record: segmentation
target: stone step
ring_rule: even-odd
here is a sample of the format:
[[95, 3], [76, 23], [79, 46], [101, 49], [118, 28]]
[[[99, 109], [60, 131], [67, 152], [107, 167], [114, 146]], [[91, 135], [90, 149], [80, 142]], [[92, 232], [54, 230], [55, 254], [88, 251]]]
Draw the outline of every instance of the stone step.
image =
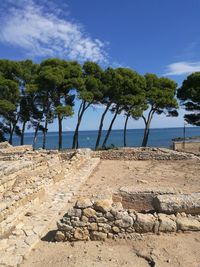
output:
[[[47, 232], [48, 228], [52, 223], [57, 221], [66, 211], [66, 207], [68, 204], [68, 202], [71, 198], [78, 190], [82, 184], [91, 174], [94, 169], [99, 164], [100, 160], [99, 158], [92, 158], [84, 161], [78, 171], [74, 170], [70, 172], [66, 171], [65, 178], [61, 181], [51, 186], [46, 186], [46, 195], [48, 196], [42, 204], [33, 206], [29, 211], [30, 216], [24, 216], [18, 224], [12, 234], [7, 238], [0, 240], [0, 248], [1, 246], [1, 242], [3, 242], [1, 253], [0, 262], [0, 266], [12, 266], [14, 267], [22, 263], [24, 257], [27, 257], [31, 250], [37, 243], [43, 235]], [[73, 191], [68, 191], [70, 187]], [[62, 199], [59, 198], [62, 196]]]

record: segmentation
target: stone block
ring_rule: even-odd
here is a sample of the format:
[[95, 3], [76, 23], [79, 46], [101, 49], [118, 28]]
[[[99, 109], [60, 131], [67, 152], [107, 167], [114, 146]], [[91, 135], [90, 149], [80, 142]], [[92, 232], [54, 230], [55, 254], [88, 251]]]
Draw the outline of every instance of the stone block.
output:
[[159, 232], [175, 232], [177, 230], [176, 223], [176, 217], [172, 215], [172, 216], [164, 214], [159, 214], [159, 216], [158, 216], [160, 224], [159, 225]]
[[107, 234], [105, 233], [94, 231], [93, 230], [90, 234], [90, 236], [91, 240], [98, 241], [105, 241], [107, 237]]
[[163, 213], [171, 214], [179, 212], [179, 213], [184, 212], [188, 214], [200, 214], [200, 193], [195, 193], [191, 194], [174, 194], [158, 195], [155, 199], [155, 207], [158, 212]]
[[194, 218], [182, 217], [181, 217], [177, 219], [177, 226], [178, 230], [187, 231], [200, 231], [200, 221]]
[[148, 232], [152, 232], [153, 230], [154, 225], [156, 218], [151, 214], [147, 214], [137, 213], [137, 217], [136, 221], [134, 225], [136, 232], [143, 233]]
[[108, 199], [104, 199], [102, 200], [97, 200], [94, 204], [94, 208], [97, 212], [98, 211], [105, 213], [111, 210], [112, 208], [112, 201]]
[[89, 231], [86, 229], [77, 228], [76, 230], [75, 228], [74, 237], [76, 240], [87, 240], [89, 237]]

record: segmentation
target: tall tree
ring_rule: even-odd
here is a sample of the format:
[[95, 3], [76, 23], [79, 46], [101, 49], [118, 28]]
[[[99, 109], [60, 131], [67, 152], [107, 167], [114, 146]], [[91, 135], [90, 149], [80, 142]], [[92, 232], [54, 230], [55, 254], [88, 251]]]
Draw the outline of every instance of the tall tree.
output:
[[[31, 60], [25, 60], [23, 61], [19, 61], [20, 69], [19, 81], [20, 83], [20, 93], [19, 114], [19, 119], [22, 125], [21, 134], [21, 145], [25, 144], [24, 143], [24, 136], [27, 123], [33, 121], [32, 119], [31, 121], [31, 115], [33, 118], [34, 114], [33, 115], [35, 109], [37, 108], [33, 105], [37, 105], [39, 101], [37, 93], [37, 88], [35, 84], [36, 78], [37, 80], [38, 64], [33, 63]], [[35, 123], [32, 124], [35, 125]], [[36, 100], [37, 97], [37, 102]]]
[[42, 76], [43, 84], [47, 83], [43, 90], [48, 87], [48, 91], [50, 92], [48, 99], [51, 99], [54, 109], [54, 113], [58, 120], [58, 126], [59, 136], [58, 145], [59, 151], [62, 147], [62, 122], [64, 118], [72, 115], [73, 113], [74, 98], [75, 96], [74, 94], [70, 94], [70, 92], [76, 85], [79, 78], [81, 74], [81, 69], [80, 65], [76, 62], [68, 62], [64, 60], [56, 59], [49, 59], [42, 62], [40, 66], [42, 70], [40, 75]]
[[[122, 113], [120, 112], [126, 107], [131, 113], [131, 110], [142, 102], [144, 101], [144, 97], [145, 81], [143, 77], [141, 76], [136, 72], [130, 69], [126, 68], [118, 68], [114, 70], [111, 70], [113, 69], [108, 70], [110, 77], [110, 83], [112, 90], [111, 89], [112, 94], [110, 97], [110, 101], [112, 101], [112, 106], [111, 111], [113, 111], [114, 115], [112, 119], [104, 140], [102, 146], [105, 147], [111, 132], [114, 122], [116, 119], [118, 114]], [[127, 125], [127, 120], [126, 123]]]
[[91, 62], [85, 62], [83, 66], [83, 71], [82, 82], [79, 83], [78, 97], [81, 101], [78, 112], [78, 116], [77, 123], [73, 138], [72, 148], [74, 149], [79, 147], [78, 138], [79, 128], [84, 114], [87, 109], [93, 104], [99, 103], [103, 96], [102, 89], [102, 85], [101, 78], [102, 80], [103, 71], [97, 63]]
[[145, 75], [146, 83], [146, 102], [148, 106], [148, 111], [146, 117], [143, 113], [142, 119], [143, 118], [145, 125], [144, 135], [143, 137], [142, 146], [146, 146], [147, 145], [150, 129], [150, 125], [153, 117], [155, 113], [159, 115], [163, 113], [169, 116], [178, 116], [178, 114], [176, 110], [178, 108], [178, 104], [176, 99], [175, 97], [177, 84], [174, 81], [164, 77], [159, 78], [154, 74], [147, 74]]
[[124, 109], [125, 115], [124, 132], [124, 147], [128, 146], [127, 145], [127, 127], [129, 118], [131, 118], [135, 120], [137, 120], [141, 117], [143, 113], [146, 108], [146, 104], [145, 103], [142, 94], [141, 96], [141, 100], [139, 100], [138, 104], [134, 103], [136, 104], [129, 105], [125, 105]]
[[193, 125], [200, 126], [200, 72], [195, 72], [188, 76], [186, 80], [184, 80], [182, 85], [178, 90], [177, 96], [182, 102], [186, 110], [191, 112], [193, 113], [185, 114], [184, 118], [188, 123]]
[[19, 135], [20, 133], [19, 128], [17, 125], [18, 120], [17, 109], [19, 101], [19, 86], [18, 82], [19, 66], [17, 62], [15, 62], [8, 60], [0, 60], [0, 115], [2, 119], [1, 124], [1, 139], [5, 139], [3, 132], [4, 132], [10, 135], [9, 137], [9, 141], [12, 145], [12, 140], [13, 134], [14, 132]]

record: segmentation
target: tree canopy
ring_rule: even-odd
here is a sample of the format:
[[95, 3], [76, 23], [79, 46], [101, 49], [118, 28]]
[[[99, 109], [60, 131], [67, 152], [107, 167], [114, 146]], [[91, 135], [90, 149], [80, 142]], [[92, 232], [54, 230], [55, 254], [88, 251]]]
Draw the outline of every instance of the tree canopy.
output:
[[181, 101], [187, 111], [191, 112], [193, 113], [185, 114], [184, 118], [188, 123], [193, 125], [200, 126], [200, 72], [196, 72], [188, 76], [186, 80], [184, 80], [182, 85], [178, 90], [177, 96]]
[[[126, 146], [126, 131], [129, 120], [143, 118], [145, 124], [144, 135], [142, 145], [146, 147], [148, 140], [151, 122], [154, 114], [164, 114], [168, 116], [178, 116], [177, 112], [178, 104], [176, 98], [176, 83], [172, 80], [165, 77], [159, 77], [154, 74], [141, 75], [135, 71], [129, 68], [113, 68], [109, 67], [104, 69], [95, 62], [87, 61], [81, 65], [77, 62], [54, 58], [49, 58], [37, 64], [29, 60], [18, 61], [4, 60], [0, 60], [0, 141], [8, 139], [11, 144], [14, 133], [21, 137], [21, 145], [24, 145], [24, 135], [27, 129], [32, 128], [34, 132], [33, 147], [36, 146], [38, 131], [42, 131], [43, 135], [42, 147], [46, 148], [46, 140], [49, 124], [56, 120], [58, 124], [58, 149], [62, 148], [63, 119], [77, 114], [77, 121], [73, 137], [72, 148], [79, 148], [79, 130], [85, 113], [89, 107], [99, 105], [103, 106], [104, 108], [100, 118], [98, 132], [95, 147], [97, 149], [102, 146], [106, 147], [111, 132], [117, 116], [121, 114], [125, 117], [124, 124], [124, 146]], [[200, 89], [200, 73], [194, 73], [189, 76], [178, 91], [178, 96], [187, 110], [194, 113], [184, 115], [189, 124], [200, 125]], [[105, 118], [109, 112], [113, 115], [103, 140], [102, 139], [102, 132]], [[77, 113], [74, 106], [78, 104]]]

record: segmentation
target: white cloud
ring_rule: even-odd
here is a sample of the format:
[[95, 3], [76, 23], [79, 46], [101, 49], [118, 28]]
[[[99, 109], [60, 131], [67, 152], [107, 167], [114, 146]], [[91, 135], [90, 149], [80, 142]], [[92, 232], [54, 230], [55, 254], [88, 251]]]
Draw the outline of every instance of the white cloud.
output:
[[167, 67], [165, 75], [183, 75], [188, 74], [194, 72], [200, 71], [200, 62], [190, 62], [182, 61], [180, 62], [176, 62], [169, 65]]
[[18, 4], [14, 4], [14, 0], [6, 0], [7, 4], [6, 11], [0, 13], [0, 21], [1, 25], [0, 30], [0, 42], [10, 44], [10, 45], [24, 49], [29, 56], [41, 56], [60, 57], [75, 60], [85, 61], [86, 60], [91, 60], [103, 63], [107, 62], [107, 55], [104, 49], [105, 43], [97, 39], [93, 39], [86, 34], [82, 26], [78, 24], [65, 19], [61, 18], [60, 13], [61, 12], [58, 7], [57, 12], [52, 12], [52, 5], [46, 9], [32, 0], [20, 0]]

